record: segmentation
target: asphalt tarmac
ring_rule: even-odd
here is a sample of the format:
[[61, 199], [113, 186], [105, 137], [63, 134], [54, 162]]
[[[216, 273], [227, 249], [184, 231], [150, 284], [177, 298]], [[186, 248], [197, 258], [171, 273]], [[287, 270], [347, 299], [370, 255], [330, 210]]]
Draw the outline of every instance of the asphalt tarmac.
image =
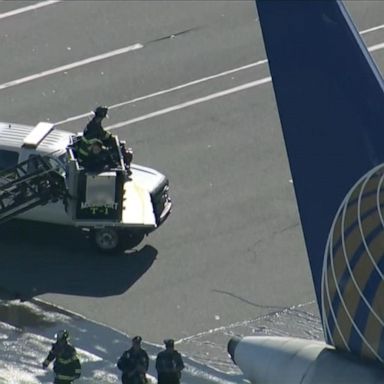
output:
[[[134, 149], [134, 162], [158, 169], [169, 177], [174, 208], [170, 219], [135, 250], [114, 257], [96, 254], [76, 231], [51, 225], [12, 222], [1, 227], [0, 238], [1, 260], [0, 285], [23, 299], [37, 297], [129, 334], [141, 334], [147, 341], [158, 343], [166, 337], [181, 339], [287, 308], [314, 301], [314, 293], [285, 150], [254, 2], [250, 1], [67, 1], [47, 3], [38, 8], [16, 13], [17, 9], [39, 4], [31, 1], [1, 1], [0, 6], [0, 94], [0, 121], [35, 124], [39, 121], [60, 122], [59, 127], [74, 132], [82, 131], [87, 119], [84, 115], [100, 104], [112, 106], [107, 126]], [[368, 46], [384, 43], [384, 2], [351, 1], [348, 5], [359, 31], [382, 27], [363, 34]], [[373, 54], [379, 66], [384, 67], [383, 49], [378, 48]]]

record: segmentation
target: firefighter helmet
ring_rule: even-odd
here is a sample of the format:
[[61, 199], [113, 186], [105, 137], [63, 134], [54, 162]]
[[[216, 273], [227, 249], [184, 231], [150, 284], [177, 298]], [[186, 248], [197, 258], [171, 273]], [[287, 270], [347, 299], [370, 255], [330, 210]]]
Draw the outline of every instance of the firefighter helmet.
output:
[[108, 111], [108, 107], [104, 106], [100, 106], [96, 108], [94, 112], [95, 116], [98, 117], [105, 118], [107, 115]]
[[164, 342], [165, 345], [168, 349], [169, 347], [172, 348], [174, 347], [174, 340], [172, 339], [165, 339]]
[[140, 344], [142, 340], [143, 339], [139, 336], [136, 336], [132, 338], [132, 343], [136, 344]]
[[66, 330], [61, 330], [56, 333], [55, 337], [57, 341], [67, 341], [69, 338], [69, 332]]

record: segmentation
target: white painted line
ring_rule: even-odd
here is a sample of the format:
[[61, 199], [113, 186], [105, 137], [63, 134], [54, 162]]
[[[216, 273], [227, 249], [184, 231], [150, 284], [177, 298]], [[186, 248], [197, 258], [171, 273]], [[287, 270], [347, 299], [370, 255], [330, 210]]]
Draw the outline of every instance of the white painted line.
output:
[[368, 47], [368, 51], [371, 52], [373, 52], [381, 49], [384, 48], [384, 43], [381, 43], [374, 45], [370, 47]]
[[[109, 106], [108, 108], [111, 110], [120, 107], [137, 102], [154, 97], [165, 94], [191, 86], [197, 84], [213, 79], [228, 75], [233, 73], [247, 69], [267, 63], [267, 60], [265, 59], [246, 65], [229, 70], [213, 75], [195, 80], [190, 82], [186, 83], [167, 89], [163, 90], [140, 97]], [[56, 126], [84, 118], [91, 115], [91, 113], [87, 113], [71, 117], [67, 119], [55, 123]]]
[[72, 69], [78, 67], [108, 58], [125, 53], [143, 48], [143, 45], [138, 43], [136, 44], [122, 48], [102, 54], [85, 59], [45, 71], [32, 75], [8, 82], [0, 85], [0, 90], [24, 83], [44, 77], [57, 73]]
[[160, 110], [141, 116], [128, 120], [106, 127], [107, 130], [111, 130], [127, 126], [128, 125], [145, 120], [179, 110], [185, 108], [214, 99], [221, 97], [263, 84], [271, 82], [271, 77], [267, 77], [262, 79], [261, 79], [228, 89], [186, 102], [179, 104]]
[[381, 25], [377, 26], [361, 31], [360, 32], [361, 36], [362, 35], [372, 32], [379, 30], [384, 28], [384, 25]]
[[[200, 83], [240, 71], [264, 64], [265, 64], [269, 61], [265, 59], [243, 66], [239, 67], [229, 70], [210, 76], [199, 79], [186, 83], [164, 90], [153, 93], [140, 97], [133, 99], [109, 106], [109, 109], [113, 109], [130, 104], [147, 99], [182, 89], [186, 87]], [[92, 114], [89, 112], [87, 113], [71, 117], [61, 121], [55, 123], [56, 126], [64, 124], [84, 118]], [[371, 52], [384, 48], [384, 43], [381, 43], [367, 48]], [[0, 87], [1, 90], [1, 84]]]
[[[0, 85], [0, 90], [1, 90], [27, 82], [31, 81], [63, 71], [91, 63], [134, 50], [143, 48], [142, 44], [138, 43], [133, 45], [99, 55], [70, 64], [62, 66], [45, 71], [8, 82]], [[212, 79], [221, 76], [223, 76], [269, 62], [265, 59], [257, 62], [253, 63], [227, 71], [218, 74], [193, 81], [167, 90], [161, 91], [132, 100], [124, 102], [111, 106], [110, 107], [111, 109], [119, 107], [148, 98], [163, 94], [192, 85]], [[20, 12], [48, 5], [62, 1], [63, 0], [50, 0], [38, 3], [31, 6], [18, 9], [10, 12]], [[91, 115], [88, 113], [80, 115], [59, 122], [56, 124], [62, 124], [82, 118]], [[380, 44], [372, 47], [372, 51], [380, 49], [384, 46]], [[363, 32], [381, 28], [383, 26], [377, 26]], [[0, 17], [6, 15], [10, 14], [9, 11], [8, 13], [0, 15]]]
[[213, 75], [195, 80], [184, 84], [179, 85], [169, 89], [160, 91], [128, 101], [119, 103], [112, 106], [109, 108], [115, 108], [123, 106], [132, 103], [144, 100], [150, 98], [168, 93], [173, 91], [182, 89], [189, 86], [194, 85], [213, 79], [231, 74], [240, 71], [264, 64], [268, 62], [267, 58], [244, 66], [239, 67], [229, 70]]
[[4, 19], [8, 17], [38, 9], [47, 6], [63, 1], [61, 0], [46, 0], [48, 1], [43, 1], [32, 5], [16, 9], [0, 14], [0, 19]]

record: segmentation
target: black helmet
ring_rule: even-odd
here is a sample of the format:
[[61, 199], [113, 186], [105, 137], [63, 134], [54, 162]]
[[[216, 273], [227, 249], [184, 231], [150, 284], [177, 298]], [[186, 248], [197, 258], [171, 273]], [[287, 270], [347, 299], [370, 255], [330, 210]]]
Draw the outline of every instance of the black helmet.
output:
[[100, 106], [96, 108], [94, 112], [95, 116], [98, 117], [105, 118], [107, 115], [108, 111], [108, 107], [104, 106]]
[[132, 338], [132, 343], [139, 344], [141, 343], [142, 339], [140, 336], [136, 336]]
[[165, 338], [164, 343], [167, 348], [169, 347], [173, 348], [174, 346], [174, 340], [172, 339], [166, 339]]
[[56, 333], [55, 337], [57, 341], [67, 341], [69, 338], [69, 332], [66, 330], [61, 330]]

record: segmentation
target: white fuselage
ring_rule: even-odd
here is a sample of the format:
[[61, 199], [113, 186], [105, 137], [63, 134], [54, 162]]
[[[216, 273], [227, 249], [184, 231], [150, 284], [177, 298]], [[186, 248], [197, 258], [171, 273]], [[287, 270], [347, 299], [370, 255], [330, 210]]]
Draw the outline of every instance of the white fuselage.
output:
[[228, 350], [235, 364], [240, 368], [244, 375], [251, 383], [276, 384], [328, 384], [332, 383], [343, 384], [365, 383], [374, 384], [383, 383], [384, 369], [378, 365], [353, 358], [347, 354], [335, 350], [332, 346], [328, 346], [324, 342], [287, 337], [259, 336], [253, 336], [240, 339], [232, 338], [228, 344]]

